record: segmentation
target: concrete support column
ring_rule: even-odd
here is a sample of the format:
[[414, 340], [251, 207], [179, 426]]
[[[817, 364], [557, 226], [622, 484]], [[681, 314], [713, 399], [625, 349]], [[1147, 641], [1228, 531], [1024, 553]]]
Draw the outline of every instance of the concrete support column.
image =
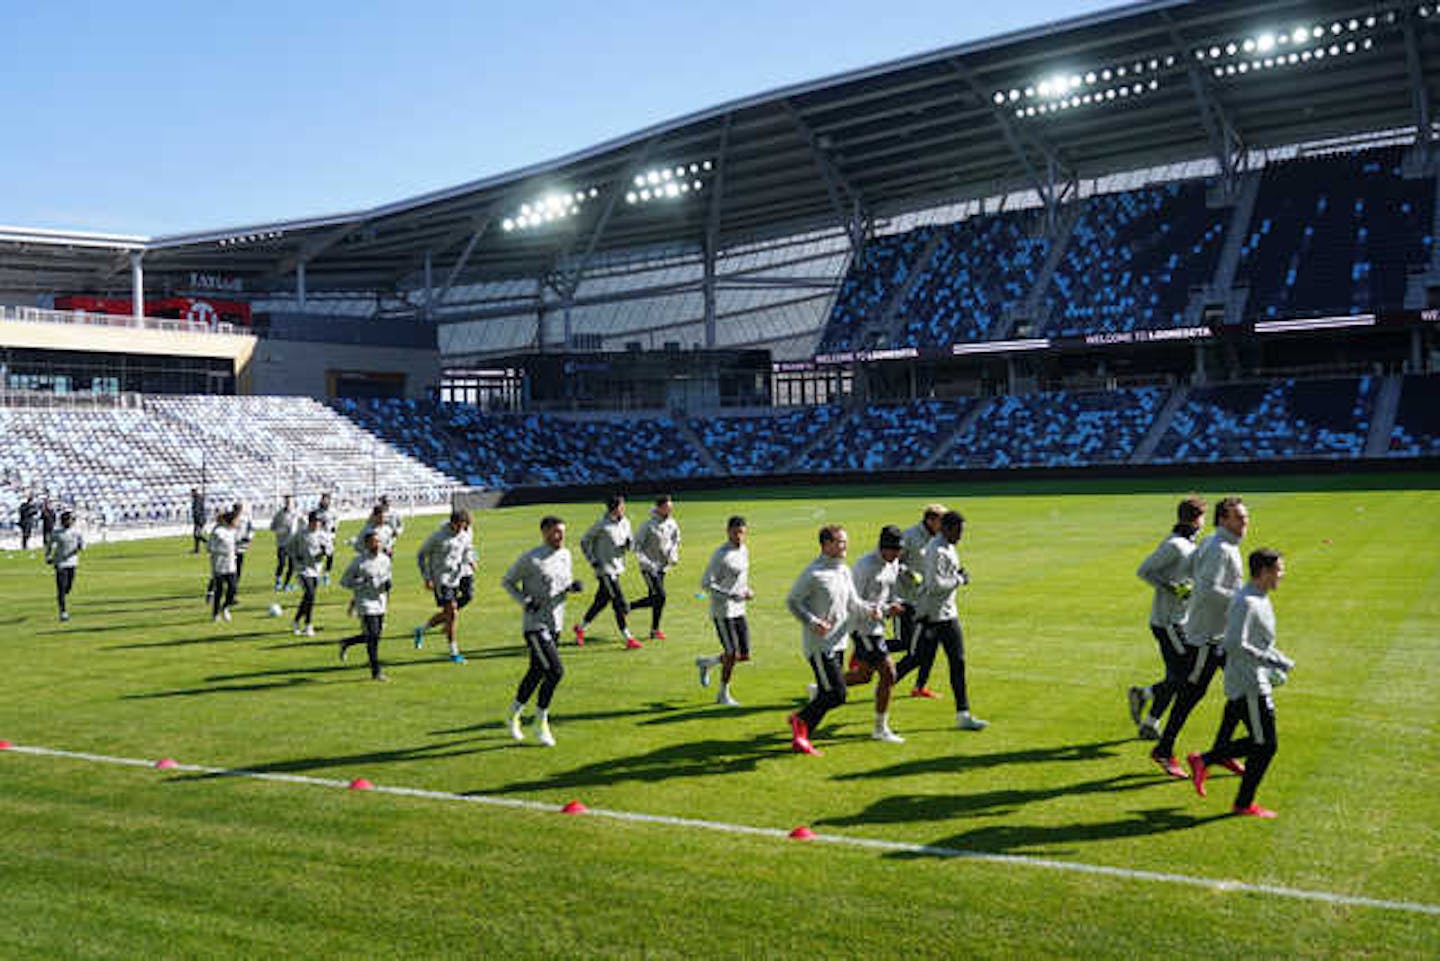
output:
[[143, 252], [133, 250], [130, 255], [132, 291], [132, 315], [137, 321], [145, 317], [144, 288]]
[[302, 313], [306, 312], [307, 294], [306, 262], [302, 260], [296, 264], [296, 295], [298, 310]]

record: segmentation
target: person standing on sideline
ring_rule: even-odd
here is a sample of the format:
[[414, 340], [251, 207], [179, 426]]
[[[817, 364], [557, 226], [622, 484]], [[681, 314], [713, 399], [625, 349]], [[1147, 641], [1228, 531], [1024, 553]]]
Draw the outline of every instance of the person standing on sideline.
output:
[[331, 506], [332, 501], [330, 493], [326, 492], [321, 494], [316, 511], [321, 517], [321, 530], [326, 536], [326, 550], [323, 571], [323, 584], [328, 587], [330, 583], [330, 576], [333, 568], [335, 547], [335, 537], [338, 530], [338, 516]]
[[40, 517], [43, 543], [48, 543], [57, 526], [57, 514], [55, 506], [48, 496], [42, 498], [40, 510]]
[[458, 601], [460, 585], [472, 547], [471, 516], [468, 510], [457, 508], [451, 512], [450, 519], [426, 538], [417, 554], [417, 561], [426, 590], [432, 591], [438, 610], [425, 624], [416, 626], [412, 631], [415, 650], [423, 649], [426, 629], [443, 625], [449, 650], [449, 659], [456, 664], [466, 663], [457, 643]]
[[1170, 533], [1142, 563], [1136, 575], [1154, 589], [1149, 621], [1151, 632], [1158, 644], [1164, 668], [1163, 679], [1145, 687], [1131, 686], [1127, 693], [1130, 715], [1140, 739], [1157, 740], [1161, 737], [1159, 722], [1183, 682], [1187, 648], [1183, 626], [1192, 589], [1192, 563], [1195, 550], [1194, 539], [1203, 527], [1206, 503], [1196, 495], [1181, 500], [1177, 508], [1177, 521]]
[[631, 633], [627, 620], [629, 608], [619, 580], [624, 571], [624, 554], [633, 548], [632, 531], [626, 513], [626, 503], [623, 495], [616, 493], [607, 498], [606, 511], [581, 538], [580, 549], [595, 572], [598, 584], [594, 599], [579, 623], [573, 628], [577, 645], [584, 645], [586, 628], [607, 604], [612, 606], [617, 624], [624, 639], [625, 649], [638, 649], [643, 646]]
[[237, 501], [233, 504], [233, 510], [236, 516], [236, 569], [237, 601], [239, 596], [238, 589], [242, 579], [245, 559], [254, 537], [255, 527], [250, 511], [243, 501]]
[[362, 551], [354, 556], [341, 577], [341, 586], [353, 592], [353, 605], [361, 621], [360, 633], [339, 641], [339, 655], [341, 662], [345, 661], [349, 647], [361, 643], [365, 643], [372, 679], [376, 681], [387, 681], [378, 657], [378, 645], [381, 637], [391, 584], [392, 563], [389, 556], [381, 549], [379, 536], [372, 531], [362, 544]]
[[[921, 626], [916, 611], [916, 603], [924, 576], [924, 551], [929, 542], [939, 534], [940, 520], [948, 510], [943, 504], [931, 503], [923, 508], [921, 520], [902, 532], [896, 593], [904, 605], [900, 617], [895, 648], [909, 653], [917, 650]], [[925, 661], [918, 664], [918, 675], [910, 696], [933, 699], [939, 696], [927, 687], [936, 652], [931, 648]]]
[[897, 680], [928, 659], [933, 662], [937, 651], [943, 649], [947, 656], [951, 684], [957, 707], [956, 728], [979, 732], [989, 723], [970, 714], [962, 628], [958, 616], [956, 594], [959, 587], [970, 584], [969, 574], [960, 562], [956, 545], [963, 535], [965, 518], [956, 511], [949, 511], [941, 517], [939, 533], [927, 544], [924, 554], [924, 573], [917, 604], [917, 613], [921, 626], [917, 645], [897, 666]]
[[889, 725], [889, 710], [896, 674], [885, 634], [886, 618], [901, 614], [904, 604], [895, 595], [903, 537], [901, 530], [891, 524], [882, 529], [876, 549], [863, 555], [851, 568], [852, 580], [861, 601], [869, 607], [880, 610], [884, 616], [880, 620], [866, 618], [851, 635], [855, 648], [851, 669], [843, 676], [847, 687], [868, 683], [874, 674], [880, 674], [875, 696], [875, 721], [871, 739], [893, 743], [903, 743], [904, 739], [892, 731]]
[[39, 521], [40, 507], [33, 494], [28, 492], [18, 511], [18, 519], [21, 536], [21, 551], [28, 550], [29, 542], [34, 533]]
[[1203, 541], [1193, 556], [1193, 590], [1183, 630], [1186, 643], [1186, 657], [1181, 666], [1183, 675], [1161, 737], [1150, 757], [1167, 775], [1185, 779], [1186, 773], [1174, 755], [1174, 745], [1189, 715], [1204, 697], [1214, 673], [1224, 662], [1223, 641], [1229, 604], [1245, 583], [1244, 566], [1239, 547], [1248, 527], [1248, 510], [1239, 497], [1225, 497], [1215, 507], [1215, 532]]
[[695, 658], [701, 687], [709, 687], [711, 669], [721, 666], [721, 684], [716, 699], [717, 704], [736, 707], [740, 704], [732, 697], [730, 685], [735, 663], [750, 660], [750, 638], [745, 604], [755, 596], [748, 586], [748, 569], [747, 524], [743, 516], [735, 515], [727, 520], [727, 541], [713, 552], [701, 581], [701, 590], [709, 594], [711, 615], [721, 646], [721, 654]]
[[290, 539], [289, 546], [292, 563], [296, 570], [303, 594], [292, 625], [294, 635], [314, 636], [313, 610], [320, 578], [323, 568], [328, 540], [320, 513], [317, 509], [308, 515], [306, 527]]
[[884, 614], [879, 607], [865, 605], [856, 590], [850, 569], [845, 565], [848, 537], [843, 526], [825, 525], [819, 531], [820, 555], [808, 564], [794, 583], [787, 597], [786, 608], [802, 625], [802, 651], [815, 677], [816, 689], [814, 697], [798, 712], [789, 717], [794, 752], [819, 756], [822, 752], [813, 746], [811, 737], [827, 712], [845, 703], [847, 696], [843, 664], [848, 632], [852, 626], [859, 628], [861, 617], [880, 621]]
[[667, 597], [665, 590], [665, 574], [678, 563], [681, 536], [678, 524], [673, 516], [673, 498], [667, 494], [657, 498], [648, 518], [640, 526], [635, 539], [636, 559], [647, 588], [647, 595], [630, 605], [631, 610], [649, 607], [651, 614], [651, 629], [648, 637], [653, 640], [666, 640], [665, 635], [661, 629], [661, 620]]
[[[1279, 551], [1263, 547], [1250, 553], [1248, 560], [1250, 582], [1239, 590], [1228, 609], [1223, 646], [1226, 654], [1223, 679], [1226, 705], [1214, 746], [1206, 753], [1193, 752], [1187, 756], [1192, 782], [1201, 797], [1206, 796], [1207, 767], [1243, 757], [1247, 760], [1233, 807], [1234, 814], [1274, 819], [1277, 813], [1255, 803], [1256, 792], [1276, 752], [1278, 745], [1272, 687], [1282, 684], [1296, 663], [1276, 647], [1276, 619], [1270, 595], [1276, 590], [1285, 572], [1283, 557]], [[1233, 740], [1231, 736], [1239, 723], [1246, 725], [1247, 737]]]
[[549, 723], [549, 709], [555, 691], [564, 674], [558, 647], [558, 638], [564, 626], [566, 595], [582, 591], [583, 585], [574, 579], [571, 552], [564, 546], [566, 527], [562, 518], [550, 514], [540, 521], [542, 544], [518, 556], [501, 579], [501, 586], [523, 609], [522, 631], [529, 655], [529, 668], [519, 684], [505, 720], [512, 739], [524, 740], [521, 718], [525, 705], [537, 688], [537, 739], [542, 746], [553, 747], [555, 742]]
[[74, 514], [68, 510], [61, 513], [59, 520], [61, 525], [46, 538], [44, 561], [54, 568], [59, 620], [65, 622], [69, 620], [67, 599], [73, 587], [79, 561], [79, 553], [85, 549], [84, 537], [74, 525]]
[[293, 496], [285, 495], [281, 506], [272, 517], [269, 529], [275, 534], [277, 564], [275, 572], [275, 591], [293, 590], [291, 582], [294, 574], [293, 562], [288, 547], [290, 538], [298, 532], [301, 526], [300, 514], [295, 509]]
[[208, 545], [212, 574], [212, 619], [216, 622], [231, 620], [230, 608], [234, 605], [236, 593], [236, 515], [233, 509], [222, 514], [209, 536]]
[[199, 488], [192, 487], [190, 494], [190, 515], [192, 523], [192, 553], [199, 554], [201, 545], [207, 540], [206, 529], [208, 518], [205, 497]]

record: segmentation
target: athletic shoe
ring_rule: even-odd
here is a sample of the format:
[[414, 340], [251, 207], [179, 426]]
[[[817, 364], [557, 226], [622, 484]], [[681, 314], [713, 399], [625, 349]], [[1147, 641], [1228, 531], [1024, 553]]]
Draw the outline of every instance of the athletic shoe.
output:
[[657, 640], [661, 641], [668, 640], [664, 632], [660, 630], [652, 630], [649, 634], [649, 638], [652, 640]]
[[449, 655], [449, 659], [452, 663], [459, 664], [463, 664], [467, 663], [466, 658], [460, 652], [454, 652]]
[[549, 747], [554, 747], [556, 742], [547, 721], [541, 721], [537, 734], [537, 740], [542, 746]]
[[1127, 693], [1128, 705], [1132, 722], [1138, 726], [1143, 718], [1147, 699], [1142, 688], [1131, 685]]
[[699, 681], [702, 687], [708, 687], [710, 684], [710, 669], [711, 665], [702, 657], [696, 657], [695, 662], [699, 677]]
[[229, 608], [222, 610], [221, 616], [225, 622], [230, 622], [232, 618]]
[[303, 629], [298, 622], [292, 624], [292, 634], [295, 636], [299, 636], [303, 634]]
[[940, 695], [927, 687], [918, 687], [911, 690], [910, 695], [913, 698], [940, 699]]
[[1237, 759], [1231, 758], [1217, 763], [1238, 776], [1243, 776], [1245, 772], [1245, 766]]
[[68, 612], [61, 611], [59, 615], [59, 620], [62, 622], [67, 622], [70, 620], [70, 616]]
[[1174, 756], [1166, 756], [1153, 751], [1149, 756], [1167, 775], [1179, 779], [1186, 779], [1187, 775]]
[[1202, 798], [1207, 796], [1206, 784], [1207, 776], [1207, 770], [1201, 752], [1191, 752], [1187, 757], [1187, 763], [1191, 772], [1190, 777], [1197, 793]]
[[715, 704], [720, 705], [734, 707], [740, 706], [740, 702], [736, 701], [729, 692], [722, 690], [715, 699]]
[[1137, 739], [1146, 740], [1158, 741], [1162, 735], [1159, 726], [1153, 719], [1146, 717], [1139, 724], [1137, 731]]
[[1277, 812], [1264, 808], [1253, 802], [1245, 807], [1236, 806], [1232, 809], [1232, 813], [1238, 816], [1248, 816], [1266, 819], [1272, 819], [1278, 817]]
[[524, 741], [524, 734], [521, 725], [521, 714], [517, 712], [508, 714], [506, 721], [508, 731], [511, 737], [516, 741]]
[[585, 632], [583, 627], [577, 624], [573, 628], [576, 644], [576, 645], [583, 648], [585, 641]]
[[213, 623], [221, 623], [221, 617], [217, 613], [212, 619]]
[[852, 651], [849, 658], [848, 665], [848, 671], [853, 672], [859, 670], [862, 663], [860, 660], [857, 652]]
[[873, 730], [871, 736], [872, 740], [895, 744], [904, 743], [905, 739], [888, 728]]
[[307, 625], [304, 632], [305, 636], [310, 637], [315, 637], [315, 630], [313, 625]]
[[423, 648], [424, 644], [425, 625], [414, 627], [412, 632], [413, 638], [413, 645], [414, 649], [419, 650]]
[[381, 672], [372, 676], [372, 680], [378, 682], [389, 682], [390, 678], [385, 673]]
[[330, 577], [328, 574], [323, 576], [323, 586], [327, 587], [330, 586]]
[[793, 714], [788, 717], [788, 721], [792, 732], [792, 739], [797, 740], [808, 740], [809, 731], [805, 722], [800, 718], [798, 714]]
[[816, 756], [823, 756], [823, 751], [817, 748], [806, 738], [797, 737], [792, 739], [792, 750], [797, 753], [801, 753]]
[[988, 725], [988, 721], [973, 717], [968, 711], [957, 713], [956, 728], [961, 730], [976, 731], [985, 729]]
[[339, 645], [339, 659], [342, 663], [347, 662], [349, 646], [342, 641]]
[[643, 648], [643, 644], [637, 639], [633, 637], [630, 637], [625, 640], [624, 648], [628, 650], [635, 650]]
[[277, 579], [274, 584], [273, 590], [276, 592], [282, 591], [282, 582]]

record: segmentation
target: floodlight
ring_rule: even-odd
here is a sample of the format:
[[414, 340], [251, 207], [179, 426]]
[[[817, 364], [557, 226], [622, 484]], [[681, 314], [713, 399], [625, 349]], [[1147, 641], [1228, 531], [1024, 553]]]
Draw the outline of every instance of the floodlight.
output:
[[646, 182], [646, 177], [642, 174], [643, 175], [636, 175], [634, 178], [634, 182], [635, 186], [640, 187], [644, 186]]
[[712, 169], [712, 165], [711, 161], [707, 160], [702, 163], [702, 170], [708, 171]]
[[1096, 75], [1093, 71], [1086, 74], [1084, 79], [1086, 84], [1090, 84], [1093, 85], [1096, 81]]
[[1365, 38], [1362, 45], [1364, 49], [1368, 50], [1373, 48], [1374, 42], [1372, 38]]
[[1296, 28], [1292, 31], [1291, 38], [1296, 44], [1303, 43], [1308, 39], [1309, 35], [1308, 30], [1302, 26]]
[[686, 169], [683, 164], [675, 168], [675, 175], [678, 177], [682, 177], [686, 175]]
[[589, 191], [589, 197], [593, 199], [594, 198], [598, 197], [598, 188], [592, 187]]
[[1323, 26], [1315, 26], [1312, 30], [1312, 37], [1317, 39], [1324, 36], [1325, 31]]
[[1218, 58], [1221, 54], [1221, 49], [1217, 46], [1212, 46], [1209, 51], [1209, 56], [1212, 58]]
[[1152, 58], [1149, 62], [1149, 66], [1151, 70], [1158, 70], [1160, 65], [1158, 58]]
[[627, 203], [632, 204], [636, 203], [638, 199], [638, 195], [635, 192], [631, 191], [626, 193], [626, 199]]
[[1353, 18], [1348, 21], [1347, 26], [1348, 30], [1355, 31], [1359, 29], [1359, 21]]
[[1176, 61], [1175, 55], [1168, 55], [1165, 59], [1165, 66], [1170, 67], [1174, 65]]
[[1341, 48], [1338, 44], [1332, 44], [1329, 48], [1330, 55], [1334, 56], [1338, 56], [1340, 52]]
[[1082, 83], [1082, 78], [1078, 75], [1071, 75], [1068, 81], [1070, 89], [1078, 89]]
[[691, 163], [689, 166], [689, 173], [693, 175], [699, 172], [699, 165], [695, 163]]
[[1229, 42], [1225, 49], [1225, 54], [1232, 56], [1237, 52], [1238, 48], [1234, 42]]
[[1372, 15], [1367, 17], [1364, 23], [1367, 28], [1373, 28], [1376, 23], [1376, 18]]
[[698, 192], [702, 189], [702, 183], [699, 179], [693, 182], [693, 186], [694, 190]]
[[1302, 62], [1307, 62], [1311, 60], [1313, 56], [1312, 52], [1307, 49], [1300, 54]]
[[640, 192], [640, 199], [643, 201], [648, 201], [651, 197], [651, 193], [649, 189], [642, 189]]
[[1242, 44], [1242, 50], [1247, 53], [1254, 52], [1256, 44], [1253, 38], [1246, 38]]
[[1021, 96], [1019, 89], [1011, 89], [1009, 92], [1009, 99], [1011, 102], [1015, 102], [1019, 100]]
[[1107, 69], [1103, 70], [1101, 74], [1101, 79], [1107, 82], [1111, 80], [1113, 76], [1111, 70]]
[[993, 97], [994, 103], [997, 105], [1003, 104], [1005, 101], [1005, 95], [1001, 92], [996, 92]]
[[646, 180], [649, 184], [654, 185], [660, 183], [660, 176], [658, 172], [654, 171], [650, 171], [646, 176]]
[[514, 220], [510, 218], [505, 218], [502, 224], [502, 227], [505, 232], [509, 232], [514, 230], [516, 225]]
[[1036, 89], [1033, 87], [1027, 87], [1024, 91], [1024, 96], [1028, 98], [1032, 98], [1036, 96]]
[[1266, 33], [1259, 36], [1256, 41], [1257, 49], [1261, 52], [1267, 52], [1273, 48], [1275, 44], [1275, 38], [1273, 34]]
[[1331, 31], [1332, 35], [1337, 35], [1341, 33], [1343, 28], [1339, 22], [1334, 22], [1331, 26]]
[[673, 198], [679, 195], [678, 185], [673, 182], [670, 182], [665, 185], [665, 195], [670, 198]]
[[1357, 46], [1353, 40], [1347, 42], [1344, 49], [1348, 54], [1352, 54], [1356, 52]]

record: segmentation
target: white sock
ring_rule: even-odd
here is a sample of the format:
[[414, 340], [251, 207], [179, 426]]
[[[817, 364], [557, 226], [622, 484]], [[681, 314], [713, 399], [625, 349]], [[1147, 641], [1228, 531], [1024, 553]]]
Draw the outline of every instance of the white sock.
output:
[[1141, 693], [1146, 700], [1153, 700], [1153, 690], [1151, 686], [1146, 686], [1141, 689]]
[[518, 716], [523, 712], [524, 704], [517, 700], [512, 700], [509, 712], [510, 716]]
[[878, 710], [875, 714], [875, 729], [878, 731], [888, 729], [888, 717], [889, 713], [888, 710], [882, 712]]
[[548, 724], [548, 717], [549, 713], [548, 708], [539, 708], [537, 711], [537, 719], [540, 725], [544, 726]]
[[730, 687], [728, 683], [721, 683], [719, 693], [721, 697], [730, 697]]

